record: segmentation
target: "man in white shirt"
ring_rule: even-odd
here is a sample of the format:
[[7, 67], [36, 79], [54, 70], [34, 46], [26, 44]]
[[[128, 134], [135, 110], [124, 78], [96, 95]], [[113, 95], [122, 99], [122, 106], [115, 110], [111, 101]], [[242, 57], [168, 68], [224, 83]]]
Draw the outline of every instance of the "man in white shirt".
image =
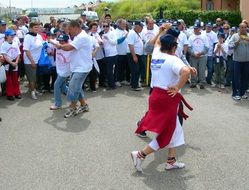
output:
[[129, 50], [128, 56], [131, 72], [131, 86], [132, 90], [139, 91], [142, 89], [139, 86], [139, 79], [140, 75], [143, 65], [143, 56], [144, 48], [143, 41], [141, 36], [141, 32], [143, 28], [144, 25], [139, 21], [136, 21], [135, 24], [134, 29], [129, 32], [127, 39]]
[[116, 30], [117, 42], [117, 46], [118, 58], [117, 67], [115, 67], [115, 72], [117, 84], [120, 83], [123, 85], [129, 85], [130, 77], [130, 72], [127, 55], [128, 50], [128, 46], [127, 41], [128, 32], [126, 29], [127, 22], [123, 19], [119, 19], [117, 22], [117, 26], [118, 26]]
[[[72, 20], [69, 25], [69, 31], [70, 35], [74, 37], [73, 41], [67, 44], [62, 45], [60, 44], [55, 44], [57, 48], [66, 51], [72, 51], [71, 57], [70, 68], [72, 73], [69, 85], [67, 96], [68, 100], [71, 102], [70, 107], [64, 116], [66, 118], [77, 115], [79, 113], [85, 112], [89, 110], [88, 106], [84, 99], [84, 94], [82, 88], [82, 86], [89, 72], [91, 71], [93, 63], [92, 60], [92, 47], [93, 47], [92, 43], [91, 38], [86, 32], [82, 30], [80, 24], [76, 20]], [[77, 103], [79, 100], [81, 105], [77, 109]]]
[[206, 30], [202, 32], [207, 37], [209, 45], [209, 50], [207, 56], [207, 71], [208, 69], [206, 80], [208, 84], [212, 84], [211, 82], [213, 74], [214, 66], [214, 59], [213, 52], [215, 44], [218, 42], [217, 34], [213, 31], [212, 30], [212, 23], [207, 23], [206, 26]]
[[199, 80], [200, 85], [200, 89], [204, 89], [205, 79], [205, 74], [207, 58], [207, 53], [209, 49], [208, 41], [206, 36], [201, 33], [201, 27], [199, 23], [196, 23], [194, 26], [194, 34], [191, 35], [189, 39], [189, 43], [190, 63], [193, 68], [194, 67], [197, 71], [198, 75], [191, 78], [191, 88], [195, 88], [197, 85]]

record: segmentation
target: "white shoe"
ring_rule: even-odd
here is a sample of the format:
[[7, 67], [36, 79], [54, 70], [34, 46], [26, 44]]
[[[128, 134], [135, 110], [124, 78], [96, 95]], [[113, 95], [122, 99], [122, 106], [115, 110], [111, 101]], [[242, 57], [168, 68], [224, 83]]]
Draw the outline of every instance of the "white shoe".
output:
[[38, 96], [42, 96], [44, 94], [42, 92], [36, 91], [35, 90], [35, 94]]
[[127, 81], [125, 80], [121, 82], [121, 85], [129, 86], [131, 84]]
[[120, 82], [116, 82], [115, 85], [118, 87], [122, 87], [121, 83]]
[[243, 99], [248, 99], [248, 97], [245, 93], [243, 96], [240, 97]]
[[37, 100], [38, 99], [36, 95], [35, 91], [31, 91], [31, 97], [33, 100]]
[[181, 169], [185, 167], [185, 164], [183, 163], [178, 162], [176, 161], [177, 162], [172, 163], [174, 164], [166, 163], [165, 168], [167, 170], [177, 169]]
[[221, 89], [225, 89], [225, 86], [223, 85], [220, 86]]
[[131, 153], [131, 157], [133, 161], [134, 166], [138, 172], [142, 172], [142, 166], [141, 168], [142, 160], [143, 159], [138, 158], [137, 154], [138, 156], [138, 151], [132, 151]]

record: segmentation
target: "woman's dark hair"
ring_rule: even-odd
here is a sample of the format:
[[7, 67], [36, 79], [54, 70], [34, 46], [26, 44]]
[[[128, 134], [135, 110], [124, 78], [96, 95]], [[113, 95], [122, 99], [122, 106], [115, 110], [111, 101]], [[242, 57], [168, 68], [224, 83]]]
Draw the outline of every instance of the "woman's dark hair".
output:
[[40, 26], [40, 23], [37, 21], [32, 21], [31, 23], [30, 21], [29, 28], [33, 28], [35, 26]]
[[97, 26], [98, 28], [98, 24], [95, 22], [91, 22], [89, 25], [89, 29], [92, 29], [93, 26]]
[[170, 44], [161, 44], [160, 52], [161, 51], [173, 51], [171, 50], [175, 47], [177, 47], [177, 42]]

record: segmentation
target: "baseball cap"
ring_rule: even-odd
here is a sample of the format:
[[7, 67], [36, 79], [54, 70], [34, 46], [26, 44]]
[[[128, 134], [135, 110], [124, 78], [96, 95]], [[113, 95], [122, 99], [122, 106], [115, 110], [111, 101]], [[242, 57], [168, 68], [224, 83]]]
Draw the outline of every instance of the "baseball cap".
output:
[[7, 24], [4, 20], [0, 20], [0, 25], [2, 26]]
[[223, 33], [218, 33], [218, 37], [220, 37], [224, 39], [225, 39], [225, 34]]
[[180, 36], [180, 31], [178, 29], [174, 28], [170, 28], [167, 32], [167, 34], [169, 34], [175, 37], [176, 38], [178, 38], [179, 34]]
[[237, 28], [235, 27], [231, 27], [231, 31], [234, 32], [238, 31], [237, 30]]
[[199, 23], [195, 23], [194, 25], [194, 29], [200, 28], [201, 26], [201, 24]]
[[134, 25], [137, 25], [141, 27], [144, 27], [144, 24], [140, 21], [136, 21], [135, 20]]
[[176, 40], [174, 36], [170, 34], [166, 34], [160, 37], [160, 42], [162, 45], [165, 44], [177, 44]]
[[7, 29], [4, 34], [6, 35], [4, 36], [14, 36], [16, 34], [14, 30], [10, 29]]
[[65, 34], [61, 34], [57, 37], [57, 41], [63, 41], [67, 42], [69, 40], [69, 36]]
[[213, 24], [210, 22], [208, 22], [204, 25], [207, 27], [213, 27]]

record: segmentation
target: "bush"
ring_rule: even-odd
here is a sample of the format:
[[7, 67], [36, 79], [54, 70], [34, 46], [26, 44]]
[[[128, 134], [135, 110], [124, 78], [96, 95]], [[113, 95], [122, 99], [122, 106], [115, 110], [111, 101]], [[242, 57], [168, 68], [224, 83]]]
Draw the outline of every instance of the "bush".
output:
[[[199, 19], [204, 22], [204, 23], [209, 21], [214, 22], [215, 22], [216, 18], [220, 17], [221, 18], [224, 20], [228, 20], [231, 25], [234, 26], [238, 26], [242, 19], [239, 11], [178, 11], [174, 10], [170, 11], [168, 10], [166, 10], [163, 12], [164, 18], [171, 19], [184, 19], [187, 25], [193, 25], [194, 21], [197, 19]], [[155, 15], [158, 16], [160, 14], [158, 13]], [[156, 18], [157, 19], [159, 17], [156, 17]]]

